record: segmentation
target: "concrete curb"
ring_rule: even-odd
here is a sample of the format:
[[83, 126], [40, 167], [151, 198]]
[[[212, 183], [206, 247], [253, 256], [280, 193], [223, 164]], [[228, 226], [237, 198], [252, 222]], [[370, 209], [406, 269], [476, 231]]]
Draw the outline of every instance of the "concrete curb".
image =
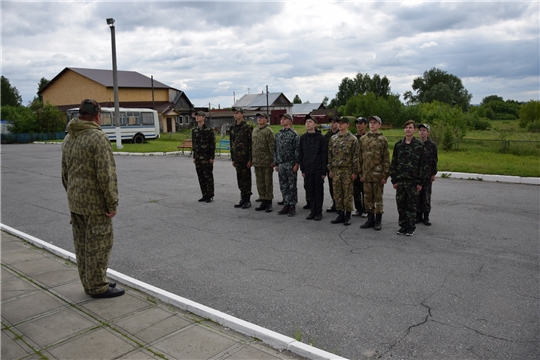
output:
[[[347, 359], [298, 341], [292, 338], [264, 328], [203, 305], [153, 286], [133, 278], [111, 269], [107, 269], [107, 274], [110, 278], [150, 295], [166, 303], [215, 322], [221, 325], [249, 336], [257, 338], [261, 340], [266, 344], [271, 346], [279, 350], [287, 350], [306, 358], [320, 360], [336, 360]], [[39, 248], [49, 251], [58, 256], [76, 263], [76, 258], [74, 254], [30, 235], [0, 223], [0, 229], [20, 238]]]

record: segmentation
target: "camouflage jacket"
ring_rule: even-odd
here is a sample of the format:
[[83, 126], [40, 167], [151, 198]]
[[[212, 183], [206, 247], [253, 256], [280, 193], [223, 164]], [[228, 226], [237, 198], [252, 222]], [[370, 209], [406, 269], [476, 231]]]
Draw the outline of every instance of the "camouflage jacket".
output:
[[300, 136], [299, 147], [299, 162], [302, 173], [318, 173], [322, 175], [326, 175], [327, 169], [328, 153], [327, 142], [324, 136], [319, 132], [317, 131], [313, 133], [307, 132]]
[[255, 167], [270, 167], [273, 162], [274, 158], [274, 135], [272, 130], [270, 126], [267, 124], [262, 127], [256, 126], [252, 133], [252, 165]]
[[429, 170], [428, 169], [428, 173], [426, 176], [428, 179], [437, 174], [438, 170], [437, 166], [438, 164], [438, 152], [437, 145], [428, 137], [427, 141], [424, 144], [426, 148], [426, 152]]
[[387, 138], [381, 133], [369, 133], [359, 138], [359, 154], [358, 158], [359, 162], [359, 175], [364, 181], [371, 182], [379, 182], [383, 180], [387, 180], [390, 174], [390, 159]]
[[98, 215], [116, 211], [118, 203], [118, 191], [115, 161], [113, 155], [110, 141], [99, 125], [94, 122], [73, 119], [67, 126], [67, 134], [62, 145], [62, 182], [67, 194], [70, 211], [81, 215]]
[[244, 120], [239, 123], [241, 124], [233, 123], [230, 127], [230, 144], [231, 160], [235, 162], [246, 162], [251, 161], [252, 149], [252, 127]]
[[199, 160], [207, 160], [214, 159], [215, 155], [215, 135], [213, 129], [204, 124], [200, 129], [196, 124], [192, 131], [192, 146], [193, 158]]
[[348, 170], [356, 174], [358, 173], [358, 141], [355, 136], [348, 132], [344, 135], [338, 134], [331, 137], [328, 148], [328, 169], [332, 172], [339, 169]]
[[429, 170], [427, 160], [425, 144], [417, 138], [413, 138], [409, 144], [406, 144], [405, 138], [398, 141], [395, 145], [390, 169], [391, 181], [394, 184], [398, 182], [412, 182], [416, 185], [423, 185], [424, 181]]
[[275, 138], [274, 157], [274, 165], [277, 166], [283, 163], [298, 163], [299, 149], [299, 137], [295, 130], [291, 128], [282, 128], [277, 134]]

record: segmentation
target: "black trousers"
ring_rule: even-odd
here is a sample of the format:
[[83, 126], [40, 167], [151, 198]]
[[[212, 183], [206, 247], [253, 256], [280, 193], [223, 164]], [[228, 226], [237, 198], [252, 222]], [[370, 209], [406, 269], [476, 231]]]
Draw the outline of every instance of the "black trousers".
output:
[[310, 201], [311, 208], [311, 212], [315, 214], [321, 213], [324, 199], [324, 180], [320, 173], [305, 173], [304, 180], [304, 186], [306, 190], [306, 194]]

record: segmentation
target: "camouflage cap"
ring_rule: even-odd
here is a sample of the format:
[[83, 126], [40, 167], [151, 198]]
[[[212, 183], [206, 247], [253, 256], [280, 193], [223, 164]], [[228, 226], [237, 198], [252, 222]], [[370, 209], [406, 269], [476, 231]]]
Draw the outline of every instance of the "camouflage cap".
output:
[[201, 111], [197, 111], [195, 114], [197, 117], [198, 115], [202, 116], [206, 117], [206, 116], [205, 112]]
[[310, 119], [316, 123], [316, 124], [318, 123], [317, 119], [310, 114], [307, 114], [305, 117], [304, 121], [308, 121], [306, 120]]
[[281, 118], [285, 117], [287, 119], [291, 121], [293, 121], [292, 116], [290, 114], [284, 113], [286, 114], [282, 114], [281, 117]]
[[375, 120], [381, 124], [382, 126], [382, 119], [381, 121], [380, 117], [372, 115], [368, 117], [368, 121]]
[[233, 107], [232, 110], [234, 112], [238, 112], [243, 113], [245, 112], [243, 108], [239, 107]]
[[86, 99], [81, 102], [79, 109], [79, 114], [84, 115], [96, 115], [101, 112], [101, 108], [100, 106], [95, 100], [91, 99]]
[[363, 123], [367, 124], [367, 119], [363, 117], [358, 117], [355, 121], [355, 123]]
[[262, 117], [268, 119], [269, 117], [267, 113], [258, 113], [257, 112], [256, 117]]
[[348, 117], [342, 116], [344, 117], [339, 118], [339, 122], [341, 122], [345, 123], [350, 124], [350, 119]]
[[426, 128], [429, 133], [430, 131], [430, 126], [427, 124], [419, 124], [418, 127], [419, 129], [423, 127], [424, 128]]

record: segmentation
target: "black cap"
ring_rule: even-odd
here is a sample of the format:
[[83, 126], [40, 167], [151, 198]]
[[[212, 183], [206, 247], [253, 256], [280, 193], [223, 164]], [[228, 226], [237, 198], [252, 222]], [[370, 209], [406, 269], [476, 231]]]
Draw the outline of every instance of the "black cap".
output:
[[363, 117], [358, 117], [355, 121], [355, 123], [363, 123], [367, 124], [367, 119]]

